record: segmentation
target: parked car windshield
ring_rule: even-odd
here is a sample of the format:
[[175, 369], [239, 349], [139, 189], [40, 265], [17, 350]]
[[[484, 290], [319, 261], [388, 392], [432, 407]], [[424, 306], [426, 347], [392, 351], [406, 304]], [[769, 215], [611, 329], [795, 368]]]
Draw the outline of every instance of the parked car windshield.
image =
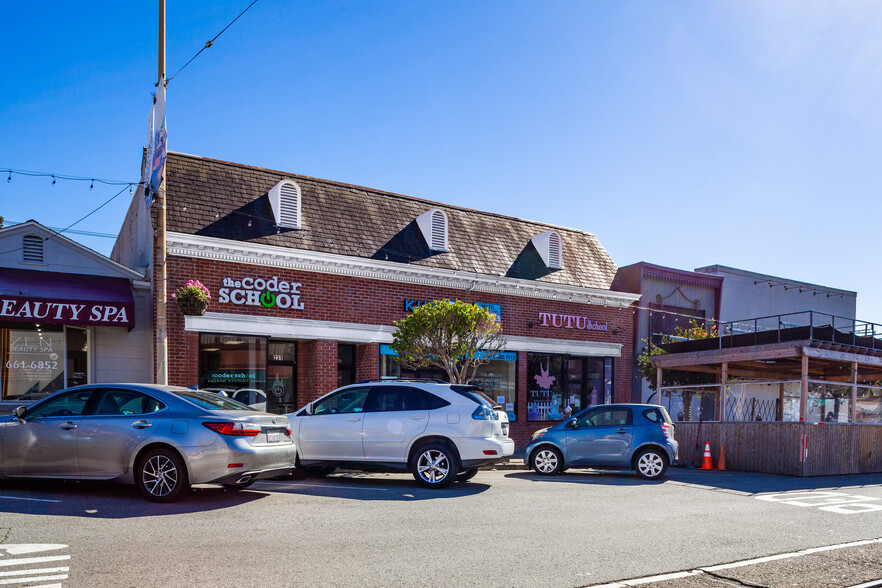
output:
[[198, 406], [210, 410], [243, 410], [254, 411], [254, 409], [241, 403], [216, 393], [201, 391], [181, 390], [174, 393], [180, 396]]

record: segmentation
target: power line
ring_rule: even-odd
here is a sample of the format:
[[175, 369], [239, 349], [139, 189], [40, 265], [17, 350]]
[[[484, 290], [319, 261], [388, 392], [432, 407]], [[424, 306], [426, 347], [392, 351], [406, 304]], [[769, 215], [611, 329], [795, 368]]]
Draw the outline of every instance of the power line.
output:
[[[47, 241], [67, 231], [95, 213], [125, 192], [127, 188], [131, 188], [132, 184], [128, 184], [107, 200], [77, 220], [59, 231], [52, 230], [53, 234], [43, 240], [43, 242]], [[0, 255], [16, 252], [24, 249], [24, 247], [19, 247], [0, 252]]]
[[[65, 232], [68, 233], [77, 234], [87, 236], [117, 239], [117, 235], [113, 234], [90, 231], [73, 229], [70, 229]], [[23, 224], [28, 221], [13, 221], [8, 219], [4, 219], [5, 228], [7, 228]], [[43, 226], [54, 231], [61, 231], [65, 229], [53, 226], [43, 225]]]
[[182, 71], [206, 49], [212, 46], [215, 40], [229, 28], [255, 4], [259, 0], [253, 0], [245, 9], [228, 24], [216, 35], [211, 40], [207, 41], [204, 47], [203, 47], [189, 60], [178, 70], [166, 80], [166, 86]]

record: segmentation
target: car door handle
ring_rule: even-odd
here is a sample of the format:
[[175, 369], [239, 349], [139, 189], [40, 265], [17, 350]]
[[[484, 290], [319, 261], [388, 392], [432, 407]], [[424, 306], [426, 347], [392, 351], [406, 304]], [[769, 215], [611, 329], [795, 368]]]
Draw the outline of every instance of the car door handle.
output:
[[355, 417], [347, 419], [350, 422], [360, 422], [362, 419], [359, 417]]
[[628, 433], [628, 430], [625, 428], [621, 428], [617, 430], [617, 433], [622, 434]]
[[140, 429], [144, 429], [148, 428], [152, 426], [152, 423], [145, 420], [138, 420], [140, 421], [135, 421], [132, 425], [133, 428]]
[[415, 420], [423, 420], [427, 417], [419, 415], [413, 415], [415, 416], [411, 416], [410, 419]]
[[59, 425], [59, 428], [65, 430], [72, 430], [77, 428], [76, 424], [72, 422], [66, 422]]

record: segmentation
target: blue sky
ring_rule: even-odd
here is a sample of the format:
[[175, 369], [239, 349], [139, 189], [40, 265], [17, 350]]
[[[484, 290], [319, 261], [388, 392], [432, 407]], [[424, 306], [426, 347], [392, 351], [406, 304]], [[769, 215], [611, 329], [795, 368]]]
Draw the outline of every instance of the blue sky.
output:
[[[596, 234], [620, 267], [640, 260], [686, 269], [717, 263], [859, 292], [858, 317], [882, 322], [882, 279], [878, 273], [882, 124], [882, 3], [857, 1], [533, 2], [301, 2], [261, 0], [168, 86], [169, 149], [346, 182], [583, 229]], [[4, 7], [3, 80], [0, 96], [0, 167], [137, 181], [156, 69], [156, 2], [17, 3]], [[10, 183], [0, 177], [0, 214], [15, 222], [33, 218], [49, 226], [65, 226], [114, 194], [119, 188], [14, 176]], [[174, 72], [249, 3], [245, 1], [168, 2], [168, 71]], [[128, 204], [127, 192], [76, 228], [116, 234]], [[107, 254], [113, 239], [71, 236]]]

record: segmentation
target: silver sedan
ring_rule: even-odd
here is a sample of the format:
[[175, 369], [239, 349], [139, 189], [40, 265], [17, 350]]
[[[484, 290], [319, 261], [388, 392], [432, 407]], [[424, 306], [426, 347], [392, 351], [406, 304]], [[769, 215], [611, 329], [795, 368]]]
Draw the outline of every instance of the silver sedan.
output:
[[99, 384], [68, 388], [28, 407], [18, 407], [9, 418], [0, 418], [0, 478], [61, 478], [107, 480], [113, 479], [135, 484], [149, 501], [172, 502], [193, 484], [216, 483], [234, 490], [243, 489], [258, 479], [288, 474], [293, 466], [296, 453], [288, 418], [260, 412], [218, 394], [176, 387], [145, 384]]

